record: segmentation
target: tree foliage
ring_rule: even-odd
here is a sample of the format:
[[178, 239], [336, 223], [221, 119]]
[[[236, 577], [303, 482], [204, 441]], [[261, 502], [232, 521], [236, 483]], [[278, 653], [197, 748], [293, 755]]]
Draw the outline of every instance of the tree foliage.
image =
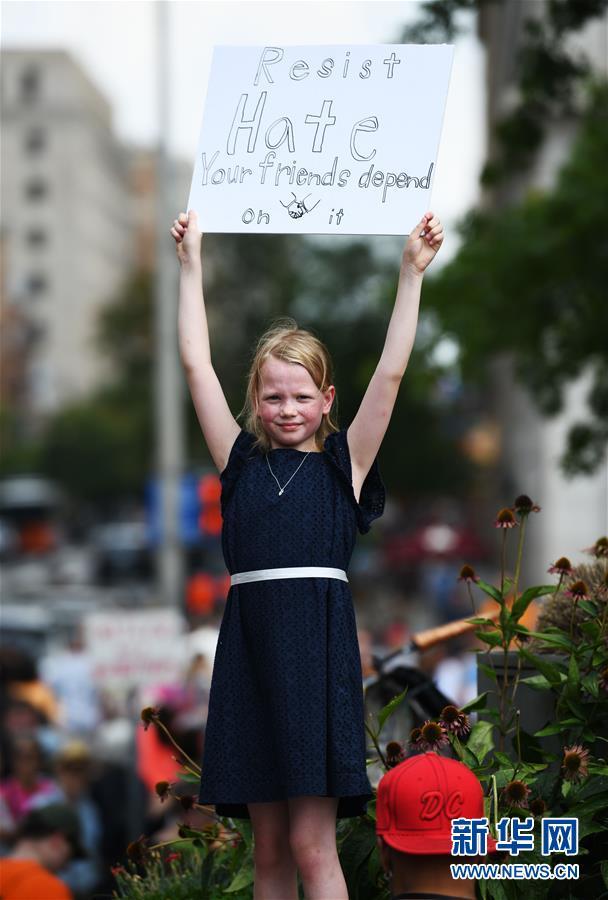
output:
[[608, 119], [603, 111], [607, 108], [608, 88], [596, 89], [570, 159], [561, 172], [555, 187], [550, 193], [531, 192], [522, 203], [500, 211], [472, 213], [462, 226], [462, 247], [456, 258], [428, 283], [424, 302], [437, 310], [444, 328], [460, 338], [464, 376], [481, 376], [480, 364], [505, 350], [512, 352], [518, 374], [547, 416], [561, 411], [568, 384], [589, 369], [593, 377], [587, 398], [590, 411], [580, 410], [581, 418], [571, 429], [562, 463], [568, 473], [593, 471], [600, 465], [608, 435], [608, 306], [605, 299], [608, 280], [608, 241], [605, 228], [605, 199], [608, 194]]
[[[605, 160], [608, 147], [607, 86], [592, 83], [590, 62], [582, 50], [575, 50], [568, 38], [607, 10], [608, 0], [551, 0], [521, 9], [535, 14], [524, 21], [515, 66], [515, 105], [495, 123], [491, 155], [484, 168], [481, 182], [487, 188], [500, 188], [500, 202], [490, 211], [470, 213], [461, 225], [462, 249], [449, 266], [426, 286], [425, 304], [437, 310], [440, 327], [452, 333], [460, 343], [467, 378], [482, 378], [490, 361], [503, 351], [513, 358], [517, 374], [545, 415], [561, 411], [568, 385], [589, 369], [592, 383], [579, 420], [570, 428], [561, 462], [565, 474], [592, 473], [602, 462], [608, 437], [608, 363], [605, 340], [607, 320], [605, 295], [608, 255], [602, 207], [608, 188]], [[580, 129], [570, 160], [549, 193], [532, 190], [521, 202], [510, 188], [512, 178], [520, 178], [533, 163], [552, 126]], [[484, 7], [501, 7], [501, 0], [434, 0], [424, 6], [421, 20], [405, 34], [405, 40], [451, 40], [458, 31], [458, 14], [464, 10], [483, 12]], [[583, 96], [591, 97], [586, 106], [580, 101]]]

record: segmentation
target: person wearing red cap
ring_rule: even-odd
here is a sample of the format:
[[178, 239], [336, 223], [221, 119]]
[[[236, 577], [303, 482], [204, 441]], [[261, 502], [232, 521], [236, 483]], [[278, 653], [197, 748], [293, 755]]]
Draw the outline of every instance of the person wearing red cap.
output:
[[[451, 824], [453, 819], [478, 819], [484, 816], [483, 790], [477, 777], [462, 763], [430, 752], [411, 757], [388, 771], [378, 783], [376, 819], [377, 842], [384, 870], [390, 877], [390, 887], [393, 900], [475, 900], [475, 881], [452, 878], [450, 863], [475, 860], [451, 855], [452, 847]], [[495, 840], [487, 836], [487, 852], [495, 851]]]

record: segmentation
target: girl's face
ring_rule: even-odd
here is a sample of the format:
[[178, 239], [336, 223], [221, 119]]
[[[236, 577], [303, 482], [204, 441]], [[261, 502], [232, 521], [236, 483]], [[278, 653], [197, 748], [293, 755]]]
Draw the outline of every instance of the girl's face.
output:
[[270, 441], [271, 448], [286, 447], [307, 451], [316, 449], [314, 437], [322, 421], [322, 416], [330, 411], [335, 394], [335, 389], [332, 385], [323, 394], [318, 388], [307, 370], [302, 365], [277, 359], [271, 356], [265, 361], [260, 370], [261, 386], [256, 405], [256, 412]]

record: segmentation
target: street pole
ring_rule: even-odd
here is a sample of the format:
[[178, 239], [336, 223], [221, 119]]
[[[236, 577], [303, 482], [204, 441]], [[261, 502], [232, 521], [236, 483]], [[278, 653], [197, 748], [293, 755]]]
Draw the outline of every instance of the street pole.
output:
[[158, 63], [158, 116], [159, 130], [157, 160], [157, 203], [155, 309], [156, 369], [156, 466], [160, 494], [161, 524], [161, 540], [157, 557], [157, 588], [161, 605], [181, 610], [184, 593], [184, 556], [179, 537], [179, 487], [184, 455], [183, 388], [177, 342], [177, 273], [174, 243], [169, 231], [176, 214], [172, 169], [167, 141], [170, 132], [169, 97], [170, 74], [169, 69], [169, 2], [162, 0], [153, 4], [155, 10]]

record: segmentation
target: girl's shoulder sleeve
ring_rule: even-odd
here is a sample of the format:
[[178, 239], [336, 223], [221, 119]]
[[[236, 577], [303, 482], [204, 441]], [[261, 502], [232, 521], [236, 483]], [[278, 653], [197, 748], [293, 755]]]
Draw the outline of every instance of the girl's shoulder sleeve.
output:
[[242, 429], [237, 436], [231, 449], [227, 463], [225, 467], [219, 476], [222, 488], [221, 497], [221, 508], [223, 512], [228, 499], [232, 492], [240, 474], [248, 459], [253, 457], [255, 453], [253, 446], [256, 440], [256, 436]]
[[324, 443], [324, 452], [333, 465], [346, 489], [355, 509], [358, 528], [361, 534], [367, 533], [370, 529], [372, 521], [378, 518], [383, 514], [385, 503], [385, 488], [380, 474], [377, 456], [374, 460], [367, 474], [362, 486], [359, 501], [356, 500], [352, 483], [352, 467], [347, 438], [347, 429], [344, 428], [327, 436]]

